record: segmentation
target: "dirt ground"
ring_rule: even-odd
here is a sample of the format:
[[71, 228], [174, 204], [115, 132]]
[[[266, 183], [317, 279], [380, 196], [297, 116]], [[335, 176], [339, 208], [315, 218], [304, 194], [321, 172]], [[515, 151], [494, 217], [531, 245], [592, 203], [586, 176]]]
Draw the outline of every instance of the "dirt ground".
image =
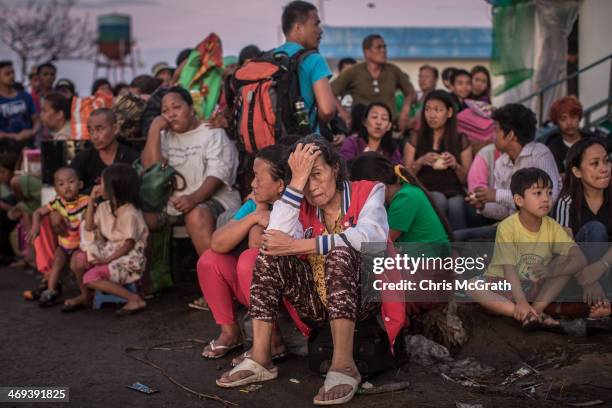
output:
[[[198, 295], [195, 285], [184, 283], [150, 301], [148, 310], [138, 315], [116, 319], [113, 306], [99, 310], [87, 310], [69, 315], [61, 314], [58, 308], [44, 309], [22, 300], [21, 293], [35, 284], [35, 277], [20, 270], [1, 268], [0, 273], [0, 386], [70, 386], [70, 404], [17, 404], [12, 406], [137, 407], [222, 407], [221, 403], [199, 399], [173, 384], [157, 370], [127, 356], [126, 348], [151, 346], [169, 341], [193, 339], [209, 340], [216, 335], [216, 327], [209, 312], [189, 310], [186, 305]], [[478, 382], [486, 387], [468, 387], [450, 381], [429, 369], [410, 363], [398, 372], [389, 372], [369, 380], [375, 386], [388, 382], [409, 380], [411, 386], [405, 391], [372, 396], [357, 395], [349, 407], [455, 407], [457, 402], [493, 407], [548, 407], [567, 406], [568, 402], [580, 403], [601, 400], [600, 406], [612, 406], [612, 338], [610, 334], [576, 338], [547, 333], [523, 334], [511, 320], [490, 317], [474, 309], [470, 314], [471, 340], [456, 354], [459, 358], [471, 356], [497, 370], [489, 377]], [[280, 377], [251, 393], [216, 388], [214, 381], [229, 365], [230, 357], [214, 361], [203, 360], [199, 355], [202, 345], [193, 342], [179, 344], [179, 350], [156, 350], [149, 353], [150, 359], [183, 385], [201, 393], [215, 395], [243, 407], [311, 407], [313, 397], [322, 383], [322, 377], [308, 371], [306, 357], [293, 357], [279, 364]], [[533, 384], [533, 398], [516, 388], [493, 388], [525, 362], [539, 372], [521, 380], [525, 385]], [[148, 396], [125, 387], [135, 382], [142, 382], [160, 391]], [[143, 356], [143, 352], [134, 352], [133, 356]]]

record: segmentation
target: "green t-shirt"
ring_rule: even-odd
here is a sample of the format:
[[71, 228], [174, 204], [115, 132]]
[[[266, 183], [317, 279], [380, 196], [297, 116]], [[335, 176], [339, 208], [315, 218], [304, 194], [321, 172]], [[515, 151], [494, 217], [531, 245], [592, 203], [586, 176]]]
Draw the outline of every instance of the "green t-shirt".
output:
[[388, 220], [390, 229], [403, 232], [395, 242], [418, 243], [430, 243], [439, 242], [444, 243], [449, 242], [446, 232], [443, 225], [425, 194], [419, 187], [405, 183], [399, 191], [395, 195], [388, 209]]

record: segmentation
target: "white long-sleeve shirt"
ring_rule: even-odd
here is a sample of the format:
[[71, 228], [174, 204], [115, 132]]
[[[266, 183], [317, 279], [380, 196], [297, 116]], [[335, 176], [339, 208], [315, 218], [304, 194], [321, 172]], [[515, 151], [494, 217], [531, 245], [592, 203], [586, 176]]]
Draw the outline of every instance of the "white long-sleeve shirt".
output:
[[516, 209], [510, 187], [512, 175], [517, 171], [524, 168], [534, 167], [539, 168], [546, 172], [552, 180], [552, 198], [554, 203], [558, 197], [560, 190], [561, 178], [553, 155], [549, 148], [544, 144], [537, 142], [532, 142], [525, 145], [514, 162], [511, 159], [509, 155], [505, 153], [495, 162], [494, 179], [494, 188], [496, 191], [496, 201], [493, 203], [487, 203], [481, 213], [486, 217], [499, 220], [503, 219], [516, 211]]
[[[362, 251], [362, 243], [386, 243], [389, 230], [384, 201], [385, 186], [378, 182], [372, 189], [359, 215], [356, 225], [347, 227], [341, 234], [329, 234], [316, 237], [316, 253], [323, 256], [337, 246], [348, 246], [358, 251]], [[299, 220], [300, 206], [304, 198], [303, 193], [288, 186], [280, 200], [274, 203], [267, 230], [279, 230], [297, 239], [311, 238], [306, 236], [302, 225]], [[343, 217], [347, 212], [350, 205], [351, 195], [350, 182], [345, 182], [342, 194], [342, 202], [341, 207]], [[323, 224], [322, 213], [318, 211], [319, 218]]]

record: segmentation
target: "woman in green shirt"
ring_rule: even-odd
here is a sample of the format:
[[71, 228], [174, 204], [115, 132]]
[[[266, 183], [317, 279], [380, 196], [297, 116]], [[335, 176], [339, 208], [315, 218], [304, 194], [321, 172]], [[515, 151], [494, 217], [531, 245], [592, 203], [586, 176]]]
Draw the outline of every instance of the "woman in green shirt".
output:
[[378, 181], [384, 183], [386, 188], [385, 194], [390, 232], [390, 239], [395, 242], [410, 243], [448, 243], [452, 237], [452, 231], [445, 216], [441, 214], [430, 195], [414, 175], [401, 165], [393, 165], [391, 161], [385, 157], [374, 152], [367, 152], [353, 160], [351, 167], [351, 176], [353, 180], [365, 180]]
[[[396, 250], [401, 254], [444, 258], [450, 255], [450, 247], [449, 242], [453, 240], [452, 230], [444, 215], [440, 211], [427, 191], [414, 175], [402, 165], [393, 165], [389, 159], [375, 152], [367, 152], [356, 158], [351, 164], [351, 180], [370, 180], [385, 183], [385, 202], [387, 209], [389, 228], [389, 237], [396, 245]], [[452, 291], [441, 289], [426, 291], [410, 291], [406, 304], [408, 315], [415, 315], [434, 307], [446, 304]], [[452, 271], [442, 270], [422, 269], [413, 275], [405, 276], [411, 280], [425, 280], [436, 283], [452, 281]]]

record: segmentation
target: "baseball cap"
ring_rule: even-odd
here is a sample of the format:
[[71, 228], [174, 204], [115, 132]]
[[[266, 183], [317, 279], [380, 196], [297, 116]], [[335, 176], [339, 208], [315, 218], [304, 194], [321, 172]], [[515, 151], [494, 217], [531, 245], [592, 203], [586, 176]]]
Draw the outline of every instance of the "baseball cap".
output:
[[152, 68], [152, 72], [153, 76], [157, 76], [160, 72], [164, 70], [168, 70], [172, 71], [172, 68], [168, 63], [164, 62], [159, 62], [155, 64], [154, 64]]

